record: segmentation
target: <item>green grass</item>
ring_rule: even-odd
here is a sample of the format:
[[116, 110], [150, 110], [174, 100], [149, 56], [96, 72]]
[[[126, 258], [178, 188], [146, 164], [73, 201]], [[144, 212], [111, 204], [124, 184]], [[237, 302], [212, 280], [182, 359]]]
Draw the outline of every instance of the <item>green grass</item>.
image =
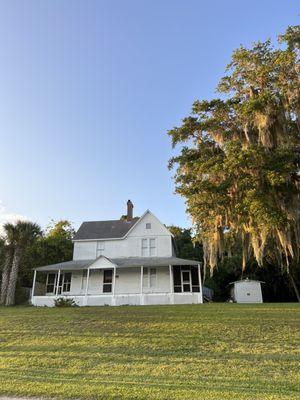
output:
[[30, 307], [0, 308], [0, 395], [35, 396], [82, 399], [156, 399], [256, 400], [300, 399], [300, 306], [295, 304], [265, 304], [259, 305], [208, 304], [204, 305], [131, 307], [99, 307], [63, 309], [36, 308]]

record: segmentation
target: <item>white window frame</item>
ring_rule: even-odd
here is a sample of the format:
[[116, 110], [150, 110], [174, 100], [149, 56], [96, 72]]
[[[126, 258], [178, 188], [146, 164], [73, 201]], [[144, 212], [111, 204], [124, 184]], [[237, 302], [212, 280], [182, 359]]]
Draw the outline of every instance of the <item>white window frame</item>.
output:
[[[191, 293], [192, 291], [192, 281], [191, 270], [186, 269], [182, 269], [181, 272], [181, 286], [182, 293]], [[188, 273], [189, 275], [189, 279], [188, 281], [184, 281], [183, 279], [183, 275], [184, 273]], [[190, 286], [190, 290], [188, 291], [184, 291], [184, 287], [185, 283], [186, 285], [189, 284]]]
[[142, 238], [141, 241], [141, 256], [143, 257], [147, 257], [149, 253], [149, 240], [146, 238]]
[[[114, 270], [112, 269], [105, 269], [103, 270], [102, 283], [102, 293], [105, 294], [112, 294], [113, 292], [113, 286], [114, 274]], [[107, 282], [103, 281], [105, 280], [105, 272], [106, 272], [109, 271], [111, 272], [111, 281]], [[104, 288], [106, 287], [110, 287], [110, 291], [105, 291]]]
[[[150, 238], [149, 241], [149, 256], [151, 257], [155, 257], [157, 254], [157, 242], [156, 238]], [[151, 245], [151, 243], [153, 243], [154, 241], [154, 246]], [[151, 250], [153, 250], [154, 248], [153, 254]]]
[[147, 225], [146, 226], [145, 225], [146, 229], [151, 229], [151, 223], [149, 222], [145, 224]]
[[[157, 287], [157, 268], [153, 267], [143, 267], [143, 287], [146, 289], [153, 289]], [[156, 272], [153, 274], [155, 277], [154, 282], [155, 283], [151, 285], [151, 270]]]
[[81, 291], [84, 291], [86, 287], [87, 281], [87, 269], [86, 269], [82, 271], [81, 289]]
[[[157, 286], [157, 269], [153, 267], [149, 267], [149, 285], [150, 289], [156, 288]], [[152, 286], [151, 283], [151, 271], [154, 271], [154, 283]]]
[[[149, 238], [142, 238], [141, 241], [141, 256], [144, 257], [156, 257], [157, 255], [157, 238], [155, 237], [151, 237]], [[150, 244], [154, 242], [154, 246]], [[155, 250], [152, 253], [151, 249]], [[143, 244], [147, 243], [146, 244], [146, 245]]]
[[97, 242], [96, 253], [96, 258], [97, 258], [102, 255], [104, 254], [105, 248], [105, 241], [99, 241]]
[[[70, 293], [71, 291], [72, 277], [72, 273], [71, 271], [67, 271], [63, 273], [63, 277], [62, 286], [61, 290], [62, 289], [61, 293]], [[69, 273], [70, 275], [70, 280], [68, 284], [69, 286], [69, 290], [65, 291], [63, 290], [64, 288], [65, 283], [66, 285], [65, 280], [65, 275]]]
[[[70, 293], [72, 284], [72, 271], [65, 271], [60, 273], [59, 280], [58, 279], [58, 273], [55, 273], [55, 287], [54, 292], [47, 292], [48, 295], [50, 293], [55, 294], [57, 291], [58, 295], [61, 295]], [[65, 281], [65, 274], [66, 274], [69, 273], [71, 274], [70, 285], [70, 289], [69, 291], [65, 291], [63, 290]], [[47, 276], [46, 287], [47, 289], [48, 279], [48, 273]]]
[[[57, 282], [57, 273], [55, 272], [49, 272], [48, 274], [47, 272], [46, 285], [46, 294], [54, 294], [56, 290]], [[49, 275], [54, 275], [54, 285], [53, 290], [52, 292], [48, 292], [47, 289], [48, 285]]]

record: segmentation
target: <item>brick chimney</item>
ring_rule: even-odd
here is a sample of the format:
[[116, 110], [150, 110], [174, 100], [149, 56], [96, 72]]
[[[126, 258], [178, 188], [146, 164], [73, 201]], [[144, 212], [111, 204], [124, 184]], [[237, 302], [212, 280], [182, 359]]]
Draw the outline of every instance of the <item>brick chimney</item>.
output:
[[132, 200], [128, 200], [127, 203], [127, 221], [130, 222], [133, 218], [133, 210], [134, 206], [132, 202], [130, 201]]

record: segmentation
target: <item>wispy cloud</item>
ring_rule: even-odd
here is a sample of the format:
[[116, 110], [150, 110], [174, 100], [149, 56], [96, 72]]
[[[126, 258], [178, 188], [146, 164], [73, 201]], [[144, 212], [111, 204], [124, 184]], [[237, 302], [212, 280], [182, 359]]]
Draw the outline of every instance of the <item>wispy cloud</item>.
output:
[[3, 230], [3, 225], [8, 222], [15, 222], [19, 220], [27, 220], [29, 219], [25, 216], [20, 214], [9, 212], [8, 213], [7, 209], [1, 200], [0, 201], [0, 235], [3, 235], [4, 231]]

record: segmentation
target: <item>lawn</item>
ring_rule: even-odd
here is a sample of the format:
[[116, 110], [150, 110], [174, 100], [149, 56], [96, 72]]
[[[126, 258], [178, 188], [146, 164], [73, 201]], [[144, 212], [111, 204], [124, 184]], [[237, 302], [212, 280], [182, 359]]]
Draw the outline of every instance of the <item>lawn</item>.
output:
[[100, 307], [55, 309], [26, 307], [0, 308], [0, 394], [6, 395], [51, 397], [81, 399], [154, 399], [257, 400], [300, 399], [300, 306], [295, 304], [263, 304], [259, 305], [205, 304], [205, 305], [131, 307]]

